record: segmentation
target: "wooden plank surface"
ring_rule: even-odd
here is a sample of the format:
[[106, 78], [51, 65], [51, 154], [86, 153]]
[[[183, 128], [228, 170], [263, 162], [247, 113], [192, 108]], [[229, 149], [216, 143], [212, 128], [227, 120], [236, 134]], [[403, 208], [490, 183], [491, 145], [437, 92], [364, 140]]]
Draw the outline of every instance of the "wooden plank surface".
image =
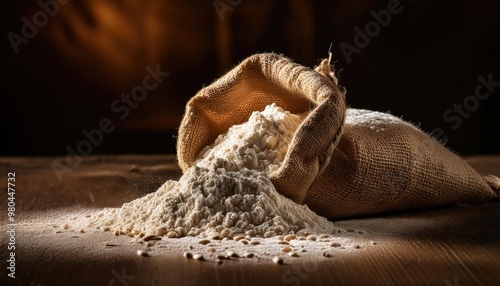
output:
[[[44, 221], [57, 225], [67, 218], [67, 214], [101, 209], [105, 207], [115, 207], [156, 190], [166, 179], [176, 179], [181, 175], [173, 156], [93, 156], [86, 158], [70, 171], [64, 173], [60, 181], [54, 173], [52, 165], [64, 158], [0, 158], [0, 168], [6, 185], [8, 172], [16, 172], [16, 279], [7, 278], [6, 260], [9, 254], [7, 230], [7, 197], [4, 191], [1, 198], [2, 213], [2, 239], [0, 247], [0, 256], [3, 262], [0, 272], [0, 285], [258, 285], [500, 285], [500, 204], [498, 200], [479, 205], [460, 205], [341, 221], [334, 224], [350, 231], [341, 235], [360, 242], [361, 248], [332, 251], [332, 257], [305, 257], [298, 259], [286, 259], [284, 265], [274, 265], [270, 260], [242, 259], [220, 264], [210, 261], [201, 262], [184, 259], [177, 244], [169, 242], [146, 258], [135, 255], [136, 246], [125, 236], [116, 237], [110, 233], [98, 232], [82, 233], [77, 235], [55, 234], [53, 229], [39, 227], [33, 222]], [[468, 158], [469, 163], [481, 173], [490, 173], [500, 176], [500, 155]]]

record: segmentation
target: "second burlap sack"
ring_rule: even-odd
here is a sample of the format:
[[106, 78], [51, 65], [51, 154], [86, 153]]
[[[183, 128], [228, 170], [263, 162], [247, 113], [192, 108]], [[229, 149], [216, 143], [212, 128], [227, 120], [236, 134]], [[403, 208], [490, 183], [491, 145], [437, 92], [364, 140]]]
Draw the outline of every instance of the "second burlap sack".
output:
[[398, 118], [388, 114], [365, 110], [345, 109], [345, 89], [339, 85], [328, 60], [324, 60], [314, 71], [279, 55], [267, 53], [251, 56], [215, 82], [199, 91], [188, 103], [179, 131], [177, 153], [180, 167], [185, 171], [193, 165], [199, 152], [232, 126], [245, 122], [253, 111], [261, 110], [272, 102], [293, 113], [310, 112], [295, 133], [282, 166], [269, 177], [278, 191], [300, 204], [306, 204], [317, 213], [329, 218], [339, 218], [400, 210], [435, 206], [452, 203], [478, 203], [498, 196], [499, 179], [493, 176], [484, 179], [463, 160], [416, 127]]

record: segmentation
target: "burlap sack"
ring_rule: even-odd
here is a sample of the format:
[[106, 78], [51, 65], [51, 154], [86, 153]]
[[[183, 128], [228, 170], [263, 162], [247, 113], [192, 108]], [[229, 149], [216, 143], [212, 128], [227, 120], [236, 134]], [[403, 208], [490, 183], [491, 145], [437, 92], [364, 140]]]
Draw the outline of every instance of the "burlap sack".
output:
[[[245, 60], [232, 70], [209, 86], [202, 89], [189, 101], [179, 130], [177, 153], [180, 167], [185, 171], [194, 164], [197, 154], [233, 125], [245, 122], [253, 111], [263, 110], [265, 106], [273, 103], [293, 113], [310, 112], [295, 134], [283, 163], [279, 169], [270, 175], [271, 180], [279, 192], [300, 204], [305, 203], [318, 214], [331, 218], [337, 218], [378, 213], [388, 211], [435, 206], [458, 202], [475, 203], [498, 196], [481, 176], [460, 158], [414, 126], [388, 114], [352, 109], [348, 110], [346, 119], [345, 89], [339, 85], [329, 61], [325, 60], [314, 70], [301, 66], [282, 56], [274, 54], [257, 54]], [[500, 184], [497, 177], [488, 177], [489, 183], [497, 188]]]

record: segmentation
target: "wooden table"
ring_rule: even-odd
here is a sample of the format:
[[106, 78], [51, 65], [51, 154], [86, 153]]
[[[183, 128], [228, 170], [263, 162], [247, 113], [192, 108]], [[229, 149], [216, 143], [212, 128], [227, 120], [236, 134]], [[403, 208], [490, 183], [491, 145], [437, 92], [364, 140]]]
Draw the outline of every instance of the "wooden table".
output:
[[[183, 259], [180, 251], [168, 247], [145, 259], [134, 254], [134, 247], [126, 236], [116, 237], [110, 233], [88, 232], [75, 235], [57, 234], [49, 228], [42, 231], [36, 222], [45, 219], [56, 226], [72, 211], [95, 210], [105, 207], [115, 207], [155, 190], [167, 179], [177, 179], [180, 175], [174, 156], [160, 155], [130, 156], [88, 156], [68, 172], [63, 174], [61, 182], [55, 175], [52, 164], [65, 159], [60, 157], [0, 158], [0, 167], [5, 186], [8, 172], [16, 172], [15, 200], [16, 246], [16, 279], [7, 278], [6, 260], [9, 256], [6, 214], [8, 201], [5, 187], [1, 198], [2, 225], [0, 285], [213, 285], [454, 285], [500, 285], [500, 204], [498, 200], [479, 205], [467, 205], [453, 206], [335, 222], [338, 226], [348, 229], [362, 229], [364, 233], [359, 235], [373, 244], [353, 251], [340, 251], [329, 258], [298, 259], [283, 265], [274, 265], [271, 261], [243, 260], [221, 264]], [[500, 176], [500, 156], [480, 156], [467, 159], [480, 173], [490, 173]], [[110, 240], [115, 247], [106, 247]]]

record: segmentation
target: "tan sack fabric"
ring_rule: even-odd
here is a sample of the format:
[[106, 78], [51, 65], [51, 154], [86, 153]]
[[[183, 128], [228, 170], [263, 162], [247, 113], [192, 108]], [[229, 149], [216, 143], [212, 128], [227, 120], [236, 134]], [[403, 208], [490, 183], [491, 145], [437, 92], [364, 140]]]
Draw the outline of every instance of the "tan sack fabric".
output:
[[329, 60], [325, 60], [314, 70], [301, 66], [282, 56], [268, 53], [252, 55], [215, 82], [199, 91], [188, 103], [179, 131], [177, 153], [180, 167], [185, 171], [193, 165], [199, 152], [232, 126], [245, 122], [253, 111], [263, 110], [265, 106], [273, 103], [293, 113], [311, 111], [295, 133], [282, 166], [269, 177], [279, 192], [300, 204], [305, 203], [318, 214], [331, 218], [339, 218], [391, 211], [435, 206], [452, 203], [478, 203], [497, 196], [492, 186], [498, 191], [499, 179], [493, 176], [484, 179], [464, 161], [432, 138], [411, 124], [389, 114], [365, 110], [345, 109], [345, 89], [339, 85]]
[[273, 54], [258, 54], [247, 59], [238, 66], [209, 86], [204, 88], [188, 102], [186, 111], [179, 130], [177, 145], [177, 153], [180, 167], [184, 171], [194, 164], [197, 155], [205, 146], [212, 144], [219, 134], [226, 132], [232, 126], [247, 121], [253, 111], [262, 111], [268, 104], [275, 103], [282, 108], [293, 113], [301, 113], [309, 110], [310, 106], [314, 104], [314, 108], [308, 115], [295, 134], [281, 168], [272, 174], [270, 178], [278, 191], [297, 202], [302, 203], [310, 186], [323, 169], [328, 165], [334, 146], [339, 140], [345, 115], [345, 106], [344, 89], [335, 85], [331, 80], [312, 70], [294, 63], [285, 57]]

